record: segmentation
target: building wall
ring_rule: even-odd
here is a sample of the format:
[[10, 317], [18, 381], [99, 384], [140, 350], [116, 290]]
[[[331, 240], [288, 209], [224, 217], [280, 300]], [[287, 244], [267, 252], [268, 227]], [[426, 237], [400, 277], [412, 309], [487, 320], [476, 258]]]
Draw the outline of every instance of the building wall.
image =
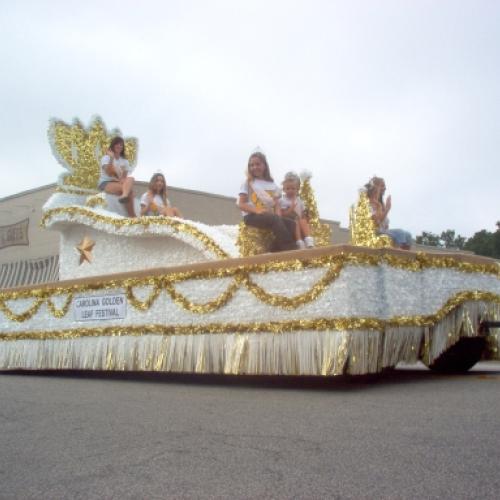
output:
[[42, 206], [55, 190], [56, 185], [53, 184], [13, 195], [0, 200], [0, 226], [10, 225], [21, 221], [29, 217], [28, 236], [29, 246], [12, 246], [0, 249], [0, 263], [4, 263], [22, 260], [26, 260], [55, 255], [59, 254], [59, 240], [58, 236], [55, 232], [46, 230], [40, 227], [40, 222], [42, 215]]

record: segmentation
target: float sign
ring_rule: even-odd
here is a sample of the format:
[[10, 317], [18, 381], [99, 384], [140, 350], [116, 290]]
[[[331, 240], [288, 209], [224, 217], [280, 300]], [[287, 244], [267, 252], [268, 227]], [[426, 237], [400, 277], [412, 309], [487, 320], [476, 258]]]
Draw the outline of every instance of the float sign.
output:
[[127, 302], [125, 294], [112, 294], [114, 295], [92, 296], [82, 296], [76, 297], [73, 304], [74, 318], [77, 321], [96, 321], [116, 319], [124, 319], [126, 316], [126, 308]]

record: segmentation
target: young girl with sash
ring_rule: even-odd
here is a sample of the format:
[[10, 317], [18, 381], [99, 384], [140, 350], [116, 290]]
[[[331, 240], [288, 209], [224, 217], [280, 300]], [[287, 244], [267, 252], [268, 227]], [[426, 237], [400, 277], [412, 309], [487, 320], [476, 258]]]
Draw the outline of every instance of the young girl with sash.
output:
[[243, 215], [243, 220], [246, 225], [261, 228], [270, 229], [275, 237], [271, 251], [280, 251], [296, 249], [295, 236], [295, 221], [281, 217], [281, 210], [279, 202], [281, 195], [281, 190], [274, 182], [265, 155], [260, 152], [255, 152], [249, 158], [247, 170], [247, 179], [241, 186], [237, 203]]
[[177, 217], [182, 218], [182, 214], [177, 207], [172, 206], [167, 196], [167, 187], [164, 175], [159, 172], [153, 175], [149, 183], [148, 191], [143, 194], [141, 198], [141, 215], [154, 216], [165, 215], [163, 216]]

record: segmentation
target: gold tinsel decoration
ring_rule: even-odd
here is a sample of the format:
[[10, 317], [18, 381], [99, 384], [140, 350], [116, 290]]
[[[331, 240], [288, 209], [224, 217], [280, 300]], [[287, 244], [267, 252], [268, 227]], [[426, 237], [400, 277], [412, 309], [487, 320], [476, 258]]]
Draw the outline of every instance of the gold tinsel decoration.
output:
[[103, 208], [107, 207], [107, 201], [106, 203], [105, 193], [102, 192], [97, 194], [91, 195], [87, 197], [85, 202], [85, 206], [92, 208], [99, 207], [103, 207]]
[[[71, 125], [56, 119], [51, 120], [48, 133], [49, 139], [53, 154], [62, 166], [68, 171], [59, 182], [61, 190], [65, 191], [67, 188], [71, 193], [75, 190], [96, 190], [100, 172], [100, 159], [107, 151], [112, 138], [116, 136], [122, 136], [118, 128], [108, 132], [101, 117], [94, 117], [89, 127], [85, 128], [79, 120], [75, 119]], [[136, 165], [138, 149], [138, 142], [136, 138], [124, 138], [127, 159], [132, 167]], [[84, 191], [87, 195], [90, 191]]]
[[[68, 310], [74, 294], [92, 291], [124, 289], [130, 304], [136, 309], [145, 311], [149, 309], [164, 289], [177, 306], [189, 311], [200, 314], [212, 312], [227, 305], [239, 288], [244, 287], [258, 299], [267, 304], [285, 309], [293, 310], [317, 299], [338, 276], [346, 265], [373, 266], [385, 263], [389, 266], [414, 272], [429, 268], [455, 269], [462, 272], [490, 274], [500, 278], [500, 267], [496, 264], [476, 264], [447, 257], [418, 254], [413, 258], [409, 258], [386, 254], [365, 254], [356, 252], [327, 255], [311, 259], [295, 259], [291, 260], [196, 271], [186, 271], [156, 276], [99, 281], [89, 284], [77, 284], [70, 286], [53, 286], [16, 291], [0, 292], [0, 309], [11, 321], [22, 322], [32, 317], [44, 302], [49, 301], [55, 296], [67, 295], [67, 302], [62, 309], [54, 313], [55, 308], [49, 304], [49, 309], [55, 317], [63, 317]], [[316, 268], [325, 268], [325, 274], [305, 292], [292, 297], [269, 293], [251, 279], [251, 274], [264, 274], [270, 272], [284, 272]], [[175, 289], [175, 284], [194, 279], [216, 279], [230, 277], [234, 280], [220, 296], [204, 304], [191, 302]], [[7, 302], [28, 298], [34, 300], [24, 313], [15, 313], [8, 307]], [[146, 286], [153, 288], [148, 298], [141, 301], [134, 296], [133, 288]], [[499, 297], [491, 293], [486, 297]]]
[[[77, 216], [84, 216], [96, 223], [106, 223], [112, 225], [117, 229], [124, 227], [138, 226], [142, 226], [146, 229], [151, 225], [160, 225], [169, 226], [175, 230], [192, 236], [201, 242], [205, 248], [211, 251], [219, 258], [228, 258], [229, 256], [215, 241], [203, 232], [195, 227], [178, 219], [164, 216], [145, 216], [133, 218], [118, 218], [100, 214], [97, 214], [88, 208], [76, 206], [60, 207], [46, 210], [40, 222], [40, 227], [47, 227], [50, 223], [52, 218], [60, 214], [65, 214], [70, 216], [70, 218]], [[78, 222], [75, 218], [71, 221]]]
[[500, 296], [489, 292], [471, 291], [463, 291], [448, 300], [443, 307], [433, 314], [420, 316], [396, 316], [386, 320], [369, 317], [297, 319], [280, 321], [221, 323], [208, 323], [181, 325], [147, 324], [67, 329], [47, 331], [33, 331], [0, 333], [0, 341], [62, 339], [86, 337], [113, 336], [139, 336], [147, 334], [168, 335], [192, 335], [226, 333], [271, 333], [278, 334], [297, 331], [368, 330], [382, 332], [391, 327], [433, 327], [466, 302], [479, 301], [500, 304]]
[[393, 246], [391, 237], [384, 235], [378, 235], [376, 225], [372, 217], [368, 198], [365, 191], [361, 191], [356, 205], [351, 207], [350, 214], [351, 244], [357, 246], [363, 246], [373, 248], [384, 248]]
[[247, 257], [269, 252], [274, 238], [271, 230], [258, 228], [247, 226], [244, 222], [240, 222], [238, 230], [238, 235], [236, 243], [240, 250], [240, 256]]
[[310, 175], [306, 175], [302, 177], [300, 192], [300, 197], [303, 201], [308, 214], [309, 223], [313, 237], [314, 237], [315, 246], [327, 246], [332, 244], [331, 237], [332, 239], [331, 229], [329, 225], [325, 223], [321, 223], [315, 195], [310, 182]]

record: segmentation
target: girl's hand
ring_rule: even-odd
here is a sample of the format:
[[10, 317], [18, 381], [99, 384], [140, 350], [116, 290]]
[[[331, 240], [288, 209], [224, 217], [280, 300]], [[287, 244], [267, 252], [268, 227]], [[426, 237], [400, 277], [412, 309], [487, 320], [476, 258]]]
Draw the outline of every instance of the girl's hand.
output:
[[256, 214], [261, 214], [266, 212], [266, 211], [263, 207], [257, 206], [254, 209]]
[[389, 195], [386, 200], [386, 204], [385, 205], [386, 209], [386, 213], [388, 213], [391, 208], [392, 205], [391, 196]]

